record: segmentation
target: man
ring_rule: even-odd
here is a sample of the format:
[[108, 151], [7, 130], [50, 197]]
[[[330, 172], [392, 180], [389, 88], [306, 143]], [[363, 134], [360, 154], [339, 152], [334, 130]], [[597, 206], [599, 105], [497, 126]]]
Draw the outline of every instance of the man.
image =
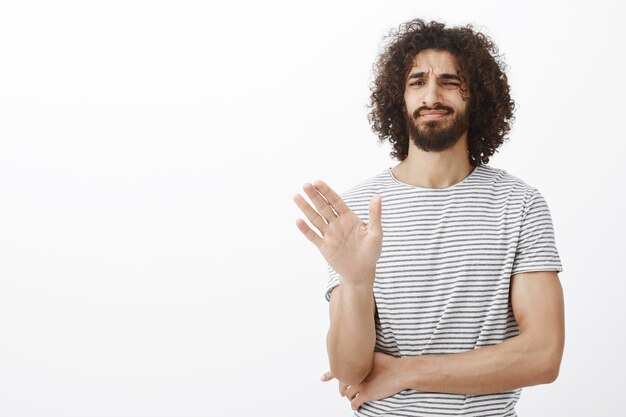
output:
[[564, 346], [564, 313], [562, 289], [557, 273], [563, 270], [556, 247], [551, 217], [546, 201], [538, 190], [505, 171], [486, 165], [509, 131], [514, 107], [502, 62], [497, 59], [497, 48], [487, 37], [467, 27], [451, 28], [436, 22], [427, 23], [418, 19], [401, 26], [379, 59], [373, 92], [370, 119], [381, 140], [390, 140], [399, 163], [340, 195], [319, 179], [302, 187], [317, 211], [298, 194], [293, 199], [321, 236], [300, 219], [295, 222], [302, 233], [318, 247], [328, 263], [330, 277], [326, 295], [331, 304], [327, 346], [331, 371], [322, 376], [323, 381], [338, 378], [341, 395], [347, 397], [357, 416], [516, 416], [514, 408], [524, 386], [549, 383], [557, 378]]

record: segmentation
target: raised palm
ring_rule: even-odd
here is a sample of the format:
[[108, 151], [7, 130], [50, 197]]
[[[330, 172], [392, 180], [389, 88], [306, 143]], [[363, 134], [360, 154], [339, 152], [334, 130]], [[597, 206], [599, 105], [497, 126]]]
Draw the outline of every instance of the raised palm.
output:
[[299, 229], [310, 241], [316, 245], [328, 263], [346, 281], [357, 285], [373, 278], [377, 260], [380, 256], [382, 247], [381, 207], [381, 195], [376, 195], [371, 199], [369, 207], [369, 223], [364, 223], [327, 184], [319, 180], [314, 184], [306, 183], [302, 188], [318, 210], [317, 211], [310, 206], [303, 197], [298, 194], [294, 195], [294, 201], [313, 225], [320, 231], [321, 237], [302, 219], [297, 219], [296, 224]]

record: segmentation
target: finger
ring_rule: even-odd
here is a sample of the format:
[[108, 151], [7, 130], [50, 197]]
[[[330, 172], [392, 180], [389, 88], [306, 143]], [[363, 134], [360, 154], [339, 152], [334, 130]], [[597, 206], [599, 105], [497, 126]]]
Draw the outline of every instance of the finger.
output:
[[359, 392], [353, 400], [351, 400], [351, 407], [353, 410], [357, 410], [365, 401], [366, 403], [366, 399], [364, 395], [360, 393]]
[[317, 229], [323, 234], [324, 234], [328, 227], [327, 223], [317, 211], [313, 209], [303, 197], [299, 194], [295, 194], [293, 197], [293, 200], [300, 209]]
[[326, 183], [321, 180], [314, 180], [313, 184], [317, 190], [321, 193], [339, 215], [345, 214], [351, 210], [349, 208], [336, 192], [329, 187]]
[[327, 223], [331, 222], [336, 219], [337, 215], [329, 203], [312, 184], [308, 183], [303, 184], [303, 189], [309, 198], [313, 203], [319, 212], [323, 217]]
[[319, 248], [323, 241], [323, 239], [312, 230], [304, 220], [298, 218], [296, 221], [296, 225], [301, 232], [305, 235], [305, 237]]
[[379, 194], [375, 194], [370, 201], [369, 206], [369, 213], [368, 230], [371, 228], [372, 231], [380, 232], [382, 234], [381, 216], [382, 208], [382, 196]]
[[349, 386], [346, 384], [340, 381], [339, 382], [338, 387], [340, 395], [343, 397], [345, 396], [345, 392], [346, 390]]
[[334, 379], [334, 376], [331, 371], [326, 371], [320, 378], [320, 380], [326, 382], [331, 380]]
[[352, 401], [358, 394], [358, 386], [348, 386], [346, 390], [344, 392], [345, 397], [350, 401]]

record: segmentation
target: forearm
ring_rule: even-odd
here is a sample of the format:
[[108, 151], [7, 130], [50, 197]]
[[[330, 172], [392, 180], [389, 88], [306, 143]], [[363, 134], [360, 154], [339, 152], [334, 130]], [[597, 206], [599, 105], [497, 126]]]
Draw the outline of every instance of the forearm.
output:
[[349, 385], [358, 384], [365, 378], [371, 369], [376, 338], [374, 314], [375, 308], [373, 289], [371, 285], [353, 286], [346, 284], [341, 284], [333, 290], [331, 298], [331, 319], [327, 339], [327, 347], [331, 371], [340, 381]]
[[559, 369], [554, 370], [554, 357], [557, 353], [538, 343], [533, 343], [533, 339], [520, 335], [509, 339], [500, 344], [454, 354], [411, 356], [401, 358], [399, 362], [399, 376], [404, 387], [420, 391], [431, 392], [456, 393], [472, 395], [496, 393], [539, 384], [549, 383], [555, 380]]

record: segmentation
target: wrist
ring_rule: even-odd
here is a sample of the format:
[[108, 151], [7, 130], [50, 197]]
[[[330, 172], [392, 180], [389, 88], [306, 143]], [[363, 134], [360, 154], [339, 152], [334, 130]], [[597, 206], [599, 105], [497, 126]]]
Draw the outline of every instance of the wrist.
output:
[[347, 280], [342, 282], [340, 279], [340, 284], [344, 293], [350, 293], [356, 295], [362, 296], [369, 295], [373, 294], [373, 282], [352, 282]]
[[410, 357], [399, 357], [396, 361], [396, 379], [399, 385], [398, 389], [402, 390], [409, 389], [411, 384], [410, 377], [409, 378], [410, 373], [408, 359]]
[[344, 287], [348, 287], [357, 291], [362, 291], [367, 289], [372, 290], [375, 277], [375, 269], [370, 272], [363, 273], [355, 275], [340, 275], [339, 278], [340, 282]]
[[397, 364], [397, 378], [402, 390], [409, 389], [416, 389], [420, 382], [415, 379], [419, 378], [423, 371], [420, 367], [425, 357], [421, 356], [405, 356], [398, 358]]

